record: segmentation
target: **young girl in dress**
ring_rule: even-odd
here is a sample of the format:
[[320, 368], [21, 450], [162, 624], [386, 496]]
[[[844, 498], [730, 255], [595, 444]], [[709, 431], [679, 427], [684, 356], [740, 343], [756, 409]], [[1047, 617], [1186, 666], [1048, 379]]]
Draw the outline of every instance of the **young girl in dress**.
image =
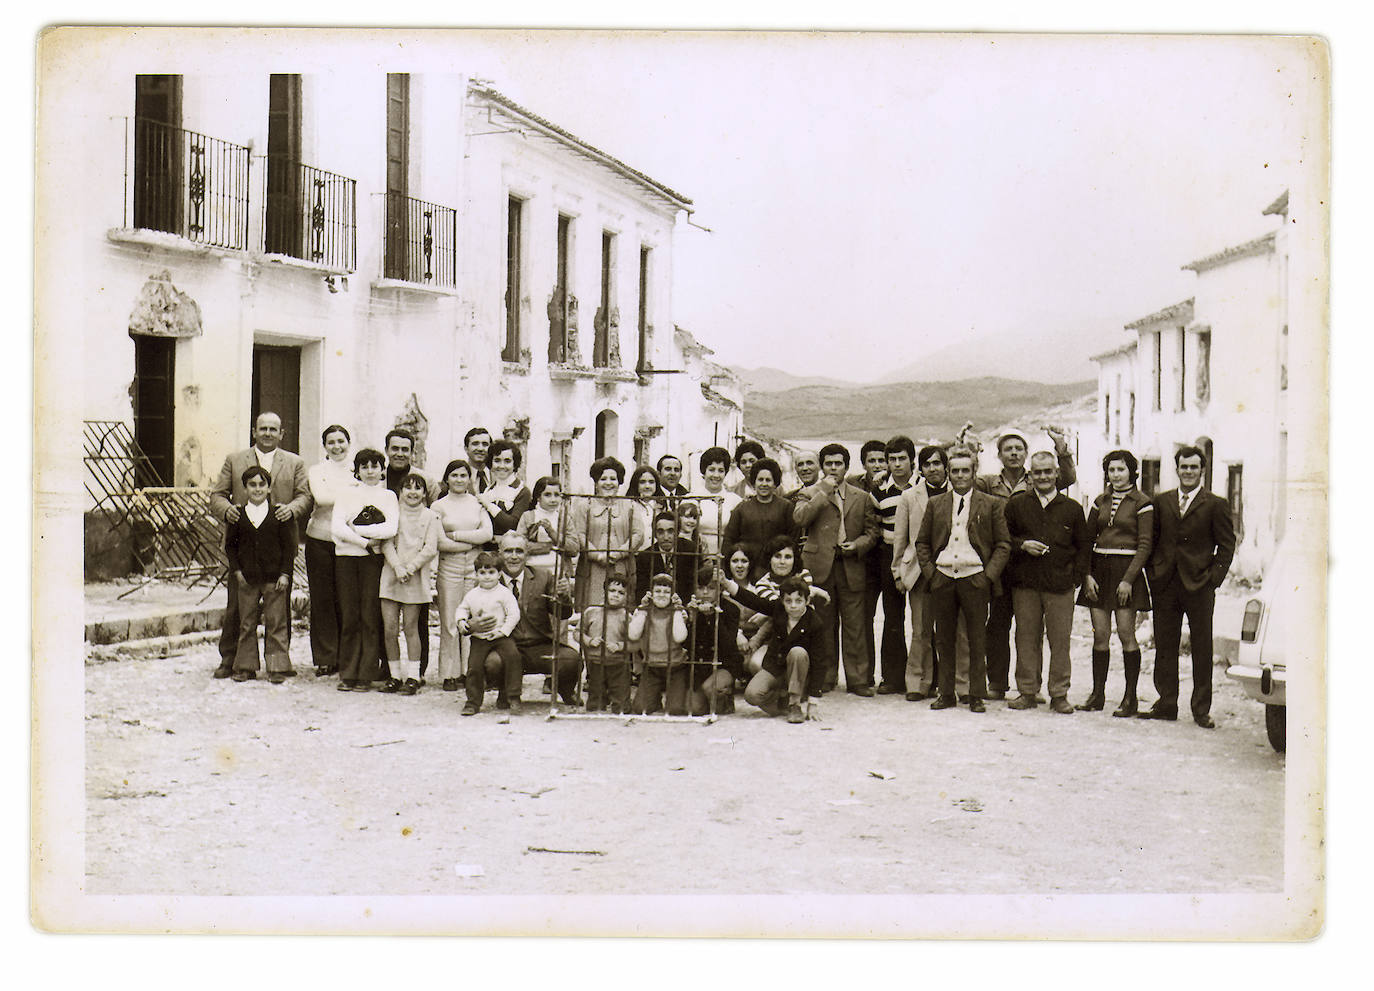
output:
[[[527, 565], [538, 571], [543, 571], [552, 575], [556, 569], [558, 548], [563, 543], [559, 532], [562, 497], [560, 482], [550, 476], [544, 476], [535, 483], [532, 496], [534, 505], [523, 514], [516, 529], [526, 539], [529, 552]], [[572, 575], [572, 565], [565, 565], [565, 574]]]
[[[399, 528], [396, 536], [382, 545], [385, 564], [380, 586], [384, 644], [388, 661], [393, 671], [398, 674], [387, 686], [405, 695], [415, 695], [419, 688], [420, 627], [419, 618], [421, 604], [430, 602], [434, 563], [438, 553], [438, 536], [442, 527], [438, 515], [427, 507], [427, 483], [423, 476], [412, 472], [402, 482], [400, 494]], [[406, 660], [401, 661], [399, 637], [402, 627], [405, 635]]]

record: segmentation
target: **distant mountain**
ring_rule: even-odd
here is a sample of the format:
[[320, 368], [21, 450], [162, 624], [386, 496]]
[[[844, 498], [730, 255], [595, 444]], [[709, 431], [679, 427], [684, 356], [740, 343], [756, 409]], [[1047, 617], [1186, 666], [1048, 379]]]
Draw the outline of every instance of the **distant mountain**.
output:
[[756, 369], [736, 368], [732, 370], [740, 377], [749, 393], [774, 392], [809, 386], [828, 386], [841, 388], [860, 387], [860, 383], [819, 376], [797, 376], [771, 367], [761, 367]]
[[1028, 331], [1025, 337], [1016, 339], [1015, 347], [1008, 347], [1005, 338], [992, 336], [961, 338], [913, 362], [895, 369], [876, 380], [881, 383], [972, 379], [989, 375], [1012, 375], [1037, 382], [1072, 383], [1096, 374], [1096, 368], [1087, 357], [1126, 342], [1126, 336], [1090, 327], [1077, 330]]
[[970, 420], [978, 431], [1020, 422], [1058, 404], [1075, 402], [1095, 392], [1095, 380], [1051, 384], [982, 376], [957, 381], [935, 381], [846, 386], [812, 385], [771, 392], [750, 392], [745, 405], [745, 428], [772, 437], [791, 440], [820, 438], [855, 440], [905, 433], [919, 442], [926, 439], [950, 439]]

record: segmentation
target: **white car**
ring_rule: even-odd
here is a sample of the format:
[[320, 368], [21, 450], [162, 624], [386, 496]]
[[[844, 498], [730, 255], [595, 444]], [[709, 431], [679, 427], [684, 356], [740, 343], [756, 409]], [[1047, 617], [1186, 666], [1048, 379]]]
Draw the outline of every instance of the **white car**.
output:
[[1227, 675], [1241, 684], [1250, 696], [1265, 705], [1265, 721], [1268, 738], [1275, 751], [1284, 752], [1286, 747], [1286, 669], [1287, 625], [1297, 589], [1289, 557], [1280, 543], [1265, 573], [1261, 591], [1245, 603], [1237, 661], [1227, 669]]

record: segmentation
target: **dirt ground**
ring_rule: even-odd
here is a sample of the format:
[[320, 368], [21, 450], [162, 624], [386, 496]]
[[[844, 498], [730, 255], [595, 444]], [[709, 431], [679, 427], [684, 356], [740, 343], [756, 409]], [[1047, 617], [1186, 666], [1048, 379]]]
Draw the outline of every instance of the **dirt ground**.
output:
[[[1110, 717], [1121, 690], [1120, 654], [1114, 653], [1107, 711], [1066, 716], [991, 703], [983, 715], [890, 697], [825, 696], [821, 721], [798, 726], [759, 714], [740, 699], [738, 713], [711, 723], [548, 718], [538, 676], [526, 679], [526, 712], [506, 722], [489, 706], [477, 717], [460, 719], [461, 695], [427, 687], [416, 697], [342, 693], [310, 674], [307, 637], [297, 630], [291, 652], [301, 675], [281, 686], [210, 679], [218, 658], [212, 646], [167, 659], [91, 664], [86, 668], [87, 892], [94, 894], [760, 894], [1265, 892], [1282, 890], [1284, 758], [1265, 741], [1262, 708], [1216, 671], [1215, 729]], [[1078, 617], [1072, 702], [1082, 701], [1089, 685], [1086, 616]]]

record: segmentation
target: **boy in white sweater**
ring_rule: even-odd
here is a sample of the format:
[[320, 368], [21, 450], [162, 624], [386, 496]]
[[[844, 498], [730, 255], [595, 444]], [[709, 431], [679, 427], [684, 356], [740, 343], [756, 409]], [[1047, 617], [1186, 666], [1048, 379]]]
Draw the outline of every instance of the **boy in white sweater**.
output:
[[473, 561], [478, 586], [466, 593], [456, 612], [457, 627], [461, 635], [471, 636], [466, 686], [468, 695], [461, 715], [470, 716], [479, 713], [483, 701], [488, 675], [498, 684], [497, 709], [510, 709], [512, 715], [521, 712], [520, 694], [523, 662], [511, 635], [520, 620], [519, 605], [510, 589], [500, 582], [501, 568], [498, 554], [483, 550]]

